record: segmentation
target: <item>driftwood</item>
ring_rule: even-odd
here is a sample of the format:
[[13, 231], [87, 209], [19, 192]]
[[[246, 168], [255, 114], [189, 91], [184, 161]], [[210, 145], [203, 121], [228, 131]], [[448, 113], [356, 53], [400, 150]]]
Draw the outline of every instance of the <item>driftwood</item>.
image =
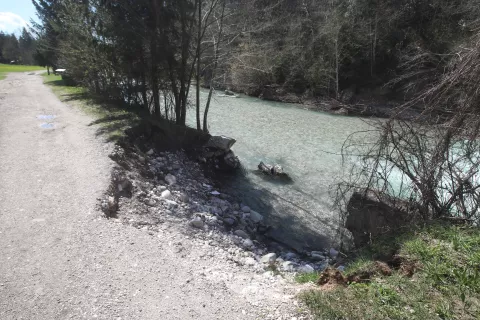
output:
[[287, 175], [283, 172], [283, 168], [279, 165], [270, 165], [263, 163], [265, 162], [260, 162], [259, 166], [258, 164], [258, 169], [262, 171], [264, 173], [268, 175]]

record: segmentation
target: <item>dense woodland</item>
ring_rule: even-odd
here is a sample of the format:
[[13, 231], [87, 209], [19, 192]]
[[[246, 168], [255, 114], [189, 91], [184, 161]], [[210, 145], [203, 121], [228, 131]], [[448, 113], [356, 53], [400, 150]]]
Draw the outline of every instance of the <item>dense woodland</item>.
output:
[[[277, 94], [290, 93], [307, 98], [326, 97], [341, 99], [346, 89], [359, 96], [385, 96], [398, 99], [410, 98], [441, 75], [455, 52], [474, 34], [476, 18], [480, 9], [476, 1], [414, 0], [391, 1], [361, 0], [352, 1], [292, 0], [265, 1], [257, 0], [231, 1], [227, 0], [137, 1], [116, 1], [96, 0], [80, 1], [58, 0], [34, 0], [41, 22], [35, 26], [44, 62], [56, 67], [67, 68], [78, 82], [97, 92], [103, 92], [115, 97], [126, 96], [131, 103], [151, 107], [157, 115], [174, 119], [179, 123], [184, 123], [190, 85], [194, 79], [204, 86], [219, 89], [229, 88], [253, 95], [269, 98], [265, 88], [275, 88]], [[163, 98], [172, 109], [161, 107]]]
[[35, 56], [36, 50], [36, 40], [30, 32], [24, 27], [21, 34], [18, 38], [15, 34], [6, 34], [0, 31], [0, 63], [13, 63], [18, 64], [31, 65], [36, 62]]
[[[478, 0], [280, 0], [184, 0], [168, 1], [146, 0], [33, 0], [41, 22], [33, 26], [37, 42], [37, 57], [42, 65], [66, 68], [69, 77], [92, 92], [133, 107], [148, 109], [153, 116], [173, 121], [180, 125], [186, 125], [187, 107], [196, 108], [197, 129], [208, 131], [207, 118], [210, 98], [215, 89], [230, 89], [268, 98], [273, 90], [276, 95], [291, 95], [308, 99], [327, 98], [350, 103], [352, 96], [368, 99], [394, 99], [403, 103], [397, 114], [414, 107], [420, 114], [415, 123], [392, 120], [378, 124], [380, 139], [373, 147], [350, 141], [349, 146], [361, 147], [360, 154], [366, 154], [365, 165], [348, 188], [368, 187], [390, 194], [388, 183], [392, 164], [409, 179], [410, 198], [421, 204], [422, 215], [429, 217], [454, 212], [470, 219], [478, 208], [480, 184], [478, 177], [479, 158], [473, 153], [480, 130], [478, 85], [480, 53], [478, 20], [480, 8]], [[205, 106], [200, 104], [200, 86], [210, 88], [209, 98]], [[462, 150], [452, 156], [452, 147]]]

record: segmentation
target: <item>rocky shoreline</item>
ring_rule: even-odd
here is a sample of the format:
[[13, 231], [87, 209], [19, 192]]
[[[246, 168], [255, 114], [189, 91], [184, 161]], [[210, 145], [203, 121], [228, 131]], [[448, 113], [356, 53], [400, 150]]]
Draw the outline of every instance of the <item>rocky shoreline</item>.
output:
[[212, 247], [215, 254], [243, 268], [248, 268], [260, 273], [291, 275], [306, 273], [320, 272], [329, 267], [343, 269], [342, 258], [337, 250], [330, 248], [320, 251], [305, 252], [299, 253], [275, 241], [264, 236], [270, 227], [264, 224], [262, 214], [253, 210], [231, 195], [227, 194], [215, 187], [216, 183], [205, 176], [203, 166], [183, 151], [159, 152], [147, 145], [141, 147], [128, 143], [116, 145], [111, 157], [117, 164], [112, 171], [112, 182], [100, 204], [105, 215], [117, 221], [143, 230], [153, 235], [173, 227], [180, 227], [186, 235]]
[[[323, 97], [313, 97], [305, 95], [300, 95], [290, 92], [279, 86], [266, 86], [262, 89], [252, 90], [238, 90], [248, 96], [260, 98], [262, 100], [301, 105], [300, 107], [308, 110], [324, 112], [338, 115], [369, 118], [390, 118], [394, 115], [397, 119], [406, 120], [416, 120], [421, 115], [421, 111], [410, 108], [399, 113], [399, 108], [403, 102], [389, 100], [382, 96], [377, 99], [373, 97], [361, 98], [356, 96], [355, 91], [348, 89], [343, 91], [338, 99]], [[235, 98], [242, 97], [231, 90], [225, 90], [232, 93]], [[232, 95], [225, 94], [220, 97], [231, 97]]]

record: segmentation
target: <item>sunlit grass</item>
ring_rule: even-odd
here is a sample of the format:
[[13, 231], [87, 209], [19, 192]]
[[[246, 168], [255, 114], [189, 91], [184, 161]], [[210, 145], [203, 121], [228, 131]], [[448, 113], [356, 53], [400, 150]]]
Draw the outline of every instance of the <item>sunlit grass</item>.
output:
[[94, 120], [90, 125], [98, 127], [97, 134], [105, 136], [110, 141], [115, 141], [123, 137], [125, 129], [129, 128], [139, 119], [137, 115], [125, 109], [107, 102], [102, 101], [101, 97], [96, 97], [91, 94], [84, 88], [80, 86], [67, 86], [59, 75], [47, 74], [43, 74], [45, 84], [50, 86], [52, 90], [59, 99], [69, 105], [74, 107], [91, 116]]
[[394, 270], [391, 276], [374, 275], [367, 283], [352, 283], [346, 286], [341, 285], [325, 290], [321, 288], [303, 293], [301, 297], [314, 313], [317, 319], [460, 319], [480, 319], [480, 230], [474, 227], [435, 224], [409, 231], [395, 237], [381, 239], [369, 247], [362, 250], [354, 261], [350, 263], [345, 272], [349, 275], [374, 269], [374, 261], [384, 258], [386, 252], [393, 253], [417, 265], [417, 271], [410, 277], [400, 270]]
[[42, 70], [46, 69], [44, 67], [36, 66], [17, 65], [1, 64], [0, 65], [0, 80], [4, 79], [6, 77], [7, 73], [16, 72], [26, 72], [33, 71]]

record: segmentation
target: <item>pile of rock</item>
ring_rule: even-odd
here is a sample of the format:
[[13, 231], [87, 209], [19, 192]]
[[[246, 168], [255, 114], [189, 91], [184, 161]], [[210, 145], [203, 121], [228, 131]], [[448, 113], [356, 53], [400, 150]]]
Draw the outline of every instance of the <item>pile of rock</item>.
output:
[[286, 251], [278, 252], [270, 252], [260, 249], [251, 249], [251, 247], [244, 250], [229, 250], [230, 255], [227, 257], [241, 265], [249, 266], [259, 270], [274, 270], [286, 273], [308, 273], [321, 272], [329, 267], [336, 266], [340, 270], [344, 271], [344, 266], [337, 263], [337, 257], [338, 253], [335, 249], [330, 249], [330, 252], [324, 251], [313, 251], [310, 256], [300, 257], [297, 253]]
[[[227, 194], [215, 189], [212, 182], [204, 176], [201, 166], [188, 158], [184, 152], [158, 152], [151, 150], [145, 153], [130, 153], [117, 150], [117, 156], [121, 155], [121, 163], [128, 164], [129, 171], [119, 172], [117, 168], [112, 178], [116, 191], [122, 190], [127, 192], [117, 192], [115, 197], [108, 193], [101, 204], [108, 212], [111, 206], [118, 207], [118, 220], [154, 234], [161, 228], [165, 229], [169, 225], [182, 226], [188, 234], [203, 241], [208, 241], [225, 252], [225, 258], [243, 266], [263, 272], [274, 269], [284, 272], [309, 272], [320, 271], [335, 262], [336, 255], [335, 251], [316, 251], [300, 255], [292, 252], [287, 248], [270, 240], [266, 242], [263, 235], [270, 227], [266, 225], [264, 216]], [[218, 150], [227, 150], [234, 143], [223, 138], [214, 144]], [[133, 158], [137, 165], [146, 167], [148, 174], [136, 172]]]

